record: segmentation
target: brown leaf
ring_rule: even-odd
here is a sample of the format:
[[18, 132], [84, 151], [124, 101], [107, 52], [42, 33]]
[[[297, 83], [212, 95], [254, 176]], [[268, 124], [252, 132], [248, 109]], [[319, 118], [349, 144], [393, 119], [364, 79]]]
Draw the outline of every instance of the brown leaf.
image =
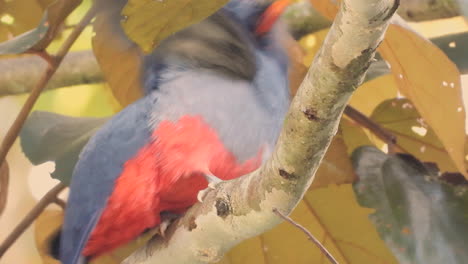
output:
[[460, 172], [468, 178], [464, 161], [465, 157], [464, 149], [465, 141], [465, 112], [462, 99], [460, 74], [457, 68], [440, 49], [414, 32], [394, 24], [388, 31], [386, 37], [379, 50], [383, 58], [391, 64], [391, 69], [401, 93], [409, 98], [426, 122], [435, 132]]
[[159, 1], [149, 0], [129, 0], [122, 13], [126, 17], [122, 24], [127, 35], [142, 48], [145, 52], [149, 53], [162, 40], [174, 33], [186, 27], [202, 20], [212, 14], [228, 2], [227, 0], [200, 0], [196, 1], [190, 0], [163, 0]]
[[353, 169], [350, 159], [348, 155], [347, 148], [342, 136], [342, 132], [340, 131], [333, 139], [322, 161], [320, 166], [317, 171], [313, 182], [311, 188], [316, 188], [325, 187], [331, 184], [338, 184], [352, 183], [356, 180], [356, 176]]
[[339, 6], [341, 2], [341, 0], [310, 0], [310, 2], [317, 11], [328, 19], [333, 20], [339, 9]]
[[7, 202], [8, 193], [9, 181], [9, 167], [7, 161], [4, 161], [0, 166], [0, 216], [1, 216], [6, 206]]
[[142, 89], [142, 85], [140, 79], [140, 74], [143, 61], [143, 56], [141, 51], [137, 45], [128, 39], [119, 24], [120, 18], [120, 10], [114, 7], [99, 14], [96, 18], [94, 25], [95, 36], [92, 38], [93, 50], [102, 71], [115, 97], [122, 107], [126, 106], [140, 98], [143, 94]]

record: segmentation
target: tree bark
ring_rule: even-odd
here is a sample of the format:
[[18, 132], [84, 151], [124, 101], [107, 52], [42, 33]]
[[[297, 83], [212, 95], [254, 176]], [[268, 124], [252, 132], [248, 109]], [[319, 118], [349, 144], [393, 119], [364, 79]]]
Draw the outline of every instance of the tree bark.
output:
[[[47, 62], [37, 56], [26, 55], [26, 56], [17, 57], [2, 59], [0, 61], [0, 96], [30, 92], [31, 88], [37, 83], [47, 66]], [[103, 77], [93, 53], [89, 51], [70, 52], [64, 59], [63, 63], [58, 69], [56, 73], [48, 84], [46, 89], [50, 89], [81, 84], [103, 82]]]
[[360, 85], [389, 24], [389, 20], [395, 12], [398, 5], [398, 0], [344, 0], [339, 13], [322, 47], [310, 68], [291, 105], [275, 150], [271, 158], [259, 169], [238, 179], [221, 183], [205, 197], [204, 202], [196, 204], [181, 218], [167, 230], [165, 239], [159, 238], [152, 241], [129, 257], [124, 263], [212, 263], [220, 260], [227, 251], [240, 242], [263, 232], [279, 224], [282, 220], [273, 212], [274, 208], [285, 214], [291, 213], [311, 184], [314, 175], [337, 129], [341, 115], [353, 91]]

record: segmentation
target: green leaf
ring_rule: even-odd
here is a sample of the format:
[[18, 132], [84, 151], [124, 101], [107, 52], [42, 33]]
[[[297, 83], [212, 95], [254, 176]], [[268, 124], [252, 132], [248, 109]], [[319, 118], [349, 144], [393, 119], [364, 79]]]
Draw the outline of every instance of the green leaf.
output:
[[36, 165], [49, 161], [55, 161], [56, 165], [55, 171], [51, 174], [53, 178], [58, 179], [66, 184], [69, 184], [72, 173], [81, 151], [91, 137], [109, 118], [98, 118], [70, 117], [48, 112], [36, 111], [29, 117], [20, 134], [21, 144], [23, 151], [32, 163]]
[[127, 36], [141, 47], [145, 52], [149, 53], [161, 41], [172, 34], [186, 27], [202, 20], [212, 14], [226, 4], [229, 0], [200, 0], [196, 1], [192, 0], [129, 0], [122, 13], [126, 19], [121, 23]]
[[[377, 210], [369, 217], [376, 227], [379, 233], [401, 263], [416, 263], [437, 264], [441, 263], [460, 264], [465, 263], [468, 258], [468, 252], [466, 251], [468, 226], [468, 191], [465, 180], [462, 186], [455, 186], [442, 181], [438, 176], [439, 171], [432, 169], [412, 156], [404, 154], [388, 155], [373, 147], [363, 147], [356, 150], [352, 156], [353, 163], [360, 180], [353, 187], [361, 205]], [[462, 175], [458, 174], [459, 179], [464, 179]]]

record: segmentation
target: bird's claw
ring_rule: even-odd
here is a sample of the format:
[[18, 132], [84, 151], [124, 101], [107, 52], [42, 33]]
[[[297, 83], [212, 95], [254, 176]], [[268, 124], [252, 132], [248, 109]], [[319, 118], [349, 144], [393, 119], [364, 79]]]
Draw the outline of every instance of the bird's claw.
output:
[[208, 187], [198, 192], [197, 199], [199, 202], [203, 202], [204, 197], [205, 197], [210, 190], [215, 189], [217, 184], [221, 182], [223, 182], [224, 181], [215, 176], [211, 174], [204, 174], [204, 176], [208, 182]]

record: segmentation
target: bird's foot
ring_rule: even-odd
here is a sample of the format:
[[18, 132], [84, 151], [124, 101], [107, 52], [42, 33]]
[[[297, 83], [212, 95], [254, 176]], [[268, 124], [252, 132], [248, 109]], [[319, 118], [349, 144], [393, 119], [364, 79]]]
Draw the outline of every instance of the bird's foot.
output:
[[210, 190], [215, 189], [216, 185], [221, 182], [223, 182], [224, 181], [215, 176], [211, 174], [204, 174], [205, 179], [208, 181], [208, 187], [198, 192], [197, 198], [199, 202], [203, 202], [204, 197], [205, 197]]
[[165, 238], [165, 233], [170, 224], [181, 215], [169, 212], [162, 212], [161, 215], [161, 222], [159, 226], [159, 233], [161, 236], [161, 237]]

